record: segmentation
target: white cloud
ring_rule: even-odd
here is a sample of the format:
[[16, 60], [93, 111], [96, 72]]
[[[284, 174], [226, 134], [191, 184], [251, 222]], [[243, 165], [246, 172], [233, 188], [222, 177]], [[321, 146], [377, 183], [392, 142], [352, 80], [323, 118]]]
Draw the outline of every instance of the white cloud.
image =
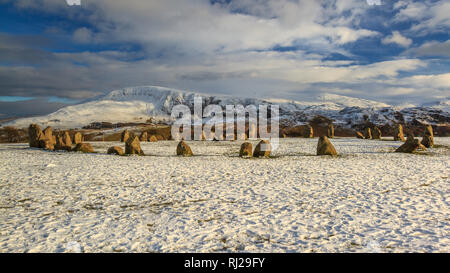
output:
[[[404, 80], [399, 76], [403, 72], [413, 72], [428, 65], [426, 61], [405, 58], [363, 65], [355, 61], [322, 61], [329, 53], [337, 53], [352, 57], [344, 45], [366, 38], [379, 37], [381, 33], [360, 27], [359, 23], [369, 9], [375, 8], [360, 0], [314, 1], [306, 0], [292, 1], [244, 0], [212, 5], [206, 0], [179, 1], [175, 0], [155, 1], [130, 0], [126, 1], [96, 0], [82, 1], [82, 7], [69, 7], [61, 0], [18, 0], [16, 4], [22, 8], [33, 8], [48, 12], [62, 13], [94, 27], [82, 27], [67, 35], [77, 43], [136, 44], [142, 49], [141, 56], [135, 56], [133, 52], [115, 51], [50, 54], [56, 61], [44, 67], [1, 67], [0, 78], [9, 80], [3, 86], [20, 82], [22, 87], [16, 87], [15, 92], [57, 95], [59, 91], [70, 97], [95, 95], [99, 92], [127, 86], [144, 85], [159, 85], [205, 92], [258, 96], [272, 92], [272, 96], [292, 95], [289, 91], [303, 92], [319, 90], [324, 85], [333, 85], [336, 91], [362, 97], [369, 96], [388, 96], [391, 91], [404, 95], [413, 94], [415, 85], [423, 91], [427, 84], [441, 89], [447, 78], [430, 79], [421, 77]], [[399, 1], [394, 8], [399, 12], [393, 20], [423, 19], [431, 25], [445, 21], [445, 13], [434, 22], [424, 7], [428, 7], [428, 1], [424, 4], [408, 1]], [[393, 43], [403, 47], [409, 47], [413, 44], [411, 32], [394, 32], [381, 41], [386, 44]], [[297, 46], [303, 49], [292, 52], [269, 51], [275, 46]], [[422, 56], [429, 45], [424, 44], [415, 56]], [[89, 12], [76, 12], [84, 9]]]
[[88, 43], [92, 41], [92, 31], [89, 29], [85, 27], [83, 27], [78, 29], [74, 32], [73, 37], [74, 41], [80, 43]]
[[409, 47], [412, 43], [413, 42], [412, 39], [410, 39], [404, 36], [398, 31], [393, 31], [391, 35], [382, 39], [382, 43], [385, 44], [397, 44], [403, 47]]
[[448, 40], [444, 42], [433, 41], [427, 42], [423, 44], [419, 47], [411, 49], [406, 53], [410, 53], [416, 56], [439, 56], [450, 57], [450, 40]]

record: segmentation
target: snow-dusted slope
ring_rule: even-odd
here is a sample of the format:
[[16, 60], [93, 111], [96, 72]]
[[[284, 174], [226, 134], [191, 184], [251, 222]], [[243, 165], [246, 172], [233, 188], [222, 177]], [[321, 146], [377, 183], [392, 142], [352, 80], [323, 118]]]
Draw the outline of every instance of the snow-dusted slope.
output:
[[245, 105], [276, 104], [280, 106], [280, 117], [283, 122], [292, 125], [305, 123], [317, 115], [321, 115], [333, 119], [335, 123], [344, 125], [349, 127], [369, 121], [377, 124], [381, 124], [405, 121], [410, 123], [414, 120], [431, 124], [448, 123], [450, 117], [447, 108], [438, 106], [405, 108], [400, 110], [387, 104], [380, 102], [331, 94], [322, 94], [312, 101], [293, 101], [278, 99], [258, 99], [208, 95], [192, 92], [153, 86], [145, 86], [141, 87], [131, 87], [113, 91], [106, 95], [85, 103], [69, 106], [45, 116], [19, 119], [8, 124], [17, 127], [26, 127], [33, 122], [44, 126], [52, 126], [56, 128], [79, 128], [94, 122], [144, 122], [150, 118], [162, 121], [169, 122], [173, 105], [184, 104], [193, 109], [194, 97], [199, 96], [203, 98], [204, 106], [211, 104], [225, 105]]

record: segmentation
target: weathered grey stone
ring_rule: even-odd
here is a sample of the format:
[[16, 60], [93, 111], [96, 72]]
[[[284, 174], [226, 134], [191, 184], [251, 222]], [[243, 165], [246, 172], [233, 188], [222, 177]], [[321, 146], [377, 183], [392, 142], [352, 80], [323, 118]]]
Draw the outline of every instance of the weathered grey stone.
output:
[[327, 137], [325, 136], [323, 136], [319, 138], [317, 148], [317, 155], [337, 155], [337, 153], [334, 147]]

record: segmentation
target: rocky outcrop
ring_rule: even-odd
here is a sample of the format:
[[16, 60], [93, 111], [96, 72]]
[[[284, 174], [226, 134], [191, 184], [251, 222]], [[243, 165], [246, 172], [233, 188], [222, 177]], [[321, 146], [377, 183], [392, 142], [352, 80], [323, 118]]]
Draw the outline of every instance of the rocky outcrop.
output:
[[334, 147], [327, 137], [325, 136], [323, 136], [319, 138], [317, 148], [317, 155], [337, 155], [337, 153]]
[[193, 156], [193, 153], [190, 147], [186, 142], [182, 140], [182, 141], [179, 142], [177, 146], [176, 153], [179, 156]]
[[113, 146], [111, 147], [107, 150], [107, 154], [122, 155], [124, 155], [124, 152], [122, 148], [117, 146]]
[[74, 147], [73, 151], [77, 152], [90, 153], [94, 153], [94, 150], [92, 146], [88, 143], [79, 143]]
[[252, 151], [253, 149], [252, 144], [248, 142], [243, 142], [240, 148], [239, 155], [241, 157], [252, 157], [253, 153]]
[[125, 144], [125, 154], [132, 155], [139, 155], [141, 156], [145, 155], [142, 149], [141, 148], [139, 138], [136, 136], [135, 135], [132, 139], [130, 136]]
[[269, 140], [261, 140], [256, 146], [254, 151], [253, 154], [254, 157], [270, 157], [272, 148]]

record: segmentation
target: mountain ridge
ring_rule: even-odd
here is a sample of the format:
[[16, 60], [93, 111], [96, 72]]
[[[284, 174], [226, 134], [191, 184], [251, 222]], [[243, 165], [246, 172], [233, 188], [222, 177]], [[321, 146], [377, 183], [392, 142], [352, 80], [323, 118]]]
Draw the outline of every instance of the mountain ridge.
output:
[[225, 109], [225, 105], [243, 105], [278, 104], [280, 108], [280, 123], [289, 126], [301, 125], [307, 123], [316, 116], [324, 116], [340, 126], [351, 128], [364, 123], [383, 124], [406, 123], [425, 123], [435, 125], [450, 123], [450, 116], [447, 110], [448, 102], [437, 102], [429, 106], [420, 106], [400, 108], [385, 103], [328, 93], [321, 94], [311, 101], [300, 101], [279, 99], [249, 98], [224, 95], [210, 95], [196, 92], [156, 86], [139, 86], [114, 90], [109, 93], [81, 103], [64, 107], [50, 114], [43, 116], [18, 119], [4, 124], [17, 127], [26, 127], [32, 123], [59, 128], [80, 128], [94, 122], [109, 122], [113, 123], [126, 122], [145, 122], [151, 117], [154, 121], [171, 124], [170, 115], [173, 106], [182, 103], [193, 109], [194, 96], [202, 96], [204, 106], [211, 104], [218, 104]]

